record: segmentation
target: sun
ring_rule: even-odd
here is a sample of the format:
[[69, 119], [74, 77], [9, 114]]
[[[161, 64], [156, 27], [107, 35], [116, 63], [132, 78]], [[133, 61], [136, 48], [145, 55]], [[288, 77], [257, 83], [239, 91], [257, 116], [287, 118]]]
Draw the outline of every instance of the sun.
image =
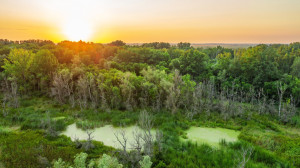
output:
[[83, 41], [87, 41], [89, 40], [92, 33], [92, 29], [90, 25], [86, 22], [83, 20], [77, 19], [73, 19], [75, 20], [70, 20], [65, 23], [63, 27], [63, 33], [66, 37], [69, 40], [73, 41], [77, 41], [81, 40]]

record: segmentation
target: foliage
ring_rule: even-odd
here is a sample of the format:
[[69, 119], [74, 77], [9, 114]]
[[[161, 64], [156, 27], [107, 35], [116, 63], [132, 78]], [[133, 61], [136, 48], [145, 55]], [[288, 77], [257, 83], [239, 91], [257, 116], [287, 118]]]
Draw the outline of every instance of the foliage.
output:
[[294, 76], [298, 78], [300, 78], [300, 57], [299, 57], [295, 58], [295, 59], [292, 66], [291, 65], [292, 72], [290, 73]]
[[151, 168], [152, 162], [151, 163], [151, 158], [148, 156], [144, 156], [142, 161], [139, 162], [141, 167], [142, 168]]
[[119, 164], [117, 159], [108, 155], [104, 154], [103, 155], [100, 159], [96, 160], [92, 160], [88, 163], [86, 162], [88, 155], [89, 154], [85, 153], [81, 152], [81, 153], [76, 155], [73, 164], [73, 166], [69, 166], [60, 158], [56, 161], [53, 162], [53, 168], [87, 168], [85, 167], [94, 168], [121, 168], [124, 166], [121, 164]]
[[44, 138], [44, 134], [42, 132], [34, 131], [25, 131], [18, 133], [13, 133], [5, 134], [1, 133], [0, 137], [2, 154], [1, 155], [1, 161], [8, 167], [39, 167], [44, 163], [39, 163], [37, 159], [38, 156], [44, 157], [49, 162], [59, 157], [63, 157], [63, 160], [69, 161], [76, 153], [81, 150], [75, 149], [72, 145], [72, 143], [69, 138], [63, 137], [58, 138], [54, 141]]
[[114, 46], [123, 46], [127, 44], [125, 43], [124, 42], [120, 40], [115, 40], [117, 41], [114, 41], [110, 43], [109, 44], [109, 45]]

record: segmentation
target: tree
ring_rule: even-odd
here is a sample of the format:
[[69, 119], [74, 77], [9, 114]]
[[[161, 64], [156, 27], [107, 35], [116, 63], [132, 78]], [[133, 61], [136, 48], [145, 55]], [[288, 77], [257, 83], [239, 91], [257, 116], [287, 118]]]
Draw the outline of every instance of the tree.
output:
[[122, 46], [126, 45], [126, 43], [120, 40], [115, 40], [117, 41], [114, 41], [108, 44], [108, 45], [113, 46]]
[[180, 49], [190, 49], [191, 48], [191, 44], [187, 42], [181, 42], [177, 44], [177, 47]]
[[251, 47], [246, 50], [242, 50], [238, 52], [235, 53], [235, 56], [232, 67], [231, 74], [232, 77], [237, 77], [241, 78], [241, 81], [252, 84], [254, 85], [256, 89], [261, 88], [263, 87], [265, 82], [268, 82], [277, 80], [280, 78], [280, 74], [278, 69], [278, 65], [275, 61], [275, 60], [278, 56], [278, 54], [275, 49], [269, 46], [265, 45], [259, 45], [253, 48]]
[[161, 49], [166, 48], [167, 49], [171, 47], [170, 43], [160, 42], [154, 42], [150, 43], [146, 43], [142, 44], [142, 47], [151, 47], [155, 49]]
[[205, 78], [206, 75], [208, 75], [208, 58], [206, 54], [197, 50], [193, 49], [192, 49], [185, 51], [184, 55], [183, 55], [179, 58], [180, 64], [180, 69], [179, 69], [182, 74], [189, 74], [195, 78], [197, 79], [201, 79]]
[[89, 154], [85, 153], [82, 152], [78, 154], [75, 157], [72, 165], [70, 165], [65, 162], [60, 158], [57, 160], [53, 162], [53, 167], [56, 168], [87, 168], [85, 167], [94, 168], [121, 168], [124, 166], [121, 164], [119, 164], [117, 158], [104, 154], [103, 155], [102, 157], [96, 160], [92, 160], [88, 163], [86, 163], [86, 162], [88, 155]]
[[129, 72], [126, 72], [122, 74], [120, 87], [124, 100], [125, 106], [127, 110], [132, 110], [132, 109], [135, 105], [134, 98], [133, 100], [134, 92], [135, 88], [133, 84], [132, 79], [136, 76]]
[[141, 167], [142, 168], [151, 168], [152, 164], [151, 159], [149, 156], [144, 156], [142, 161], [139, 162], [139, 163]]
[[215, 66], [214, 67], [215, 69], [220, 71], [225, 70], [227, 70], [228, 71], [232, 61], [232, 56], [230, 52], [226, 52], [224, 53], [218, 54], [216, 58], [217, 60], [217, 62]]
[[47, 111], [46, 114], [47, 117], [46, 118], [45, 124], [46, 130], [47, 135], [51, 137], [57, 137], [58, 135], [58, 133], [55, 128], [56, 121], [52, 121], [51, 117], [50, 116], [49, 111]]
[[175, 70], [174, 73], [172, 86], [168, 88], [168, 94], [166, 100], [166, 105], [167, 109], [168, 109], [173, 113], [171, 114], [175, 114], [182, 103], [180, 99], [181, 94], [181, 90], [180, 89], [183, 83], [182, 78], [182, 76], [180, 75], [178, 70]]
[[55, 56], [49, 50], [43, 49], [41, 50], [40, 50], [34, 55], [31, 70], [34, 75], [35, 75], [35, 79], [38, 85], [39, 90], [44, 88], [47, 89], [54, 73], [58, 65], [58, 62]]
[[253, 147], [242, 147], [241, 151], [239, 153], [240, 157], [239, 155], [240, 158], [238, 160], [237, 168], [245, 168], [245, 167], [251, 156], [253, 152]]
[[[141, 130], [137, 130], [133, 131], [133, 133], [134, 141], [130, 144], [132, 148], [130, 152], [127, 151], [128, 139], [124, 130], [114, 133], [116, 139], [122, 149], [118, 151], [118, 155], [120, 159], [121, 157], [121, 162], [126, 164], [130, 163], [132, 165], [136, 165], [136, 167], [139, 163], [145, 165], [145, 166], [149, 165], [150, 157], [148, 158], [144, 158], [144, 161], [140, 161], [142, 160], [142, 155], [143, 153], [149, 156], [152, 156], [154, 152], [155, 138], [154, 134], [152, 133], [153, 123], [153, 117], [150, 113], [145, 110], [144, 110], [140, 112], [139, 119], [139, 126], [143, 129]], [[158, 141], [157, 143], [159, 149], [161, 146], [162, 134], [161, 132], [157, 132], [156, 137]]]
[[53, 162], [53, 168], [67, 168], [67, 164], [60, 158], [59, 159]]
[[105, 154], [103, 154], [102, 158], [99, 159], [97, 168], [121, 168], [124, 166], [121, 164], [119, 164], [117, 158], [115, 158]]
[[86, 73], [80, 75], [79, 79], [76, 82], [76, 95], [77, 101], [82, 111], [84, 108], [88, 108], [89, 103], [93, 109], [97, 107], [99, 102], [98, 101], [99, 98], [97, 85], [96, 82], [95, 76], [94, 74], [90, 72], [86, 72]]
[[86, 168], [86, 160], [88, 156], [88, 154], [81, 152], [81, 153], [76, 155], [74, 161], [74, 168]]
[[169, 90], [173, 85], [173, 74], [168, 74], [163, 70], [157, 70], [150, 67], [148, 67], [148, 68], [141, 71], [141, 73], [146, 81], [147, 82], [143, 82], [142, 89], [142, 100], [147, 102], [146, 104], [152, 104], [154, 108], [154, 109], [159, 110], [164, 104], [166, 99], [169, 94]]
[[[0, 91], [4, 92], [3, 93], [2, 106], [2, 112], [4, 117], [5, 117], [9, 114], [9, 110], [7, 110], [7, 107], [19, 108], [19, 96], [18, 85], [15, 78], [11, 78], [9, 81], [5, 73], [0, 72], [0, 84], [1, 88]], [[1, 81], [2, 80], [4, 81]]]
[[295, 59], [292, 66], [291, 65], [292, 72], [290, 73], [294, 76], [298, 78], [300, 78], [300, 57], [299, 57], [295, 58]]
[[73, 107], [75, 104], [74, 100], [73, 89], [74, 85], [72, 77], [73, 75], [70, 71], [69, 69], [63, 69], [54, 74], [54, 76], [51, 91], [52, 96], [55, 96], [56, 100], [61, 103], [66, 103], [69, 98], [69, 101], [72, 105]]
[[142, 138], [144, 142], [144, 153], [150, 156], [152, 156], [153, 153], [154, 137], [151, 131], [153, 127], [153, 116], [150, 114], [145, 110], [142, 110], [139, 116], [139, 124], [143, 131], [141, 139]]
[[281, 80], [280, 82], [279, 80], [277, 83], [277, 91], [279, 100], [277, 101], [279, 101], [278, 114], [279, 118], [281, 115], [281, 109], [283, 98], [283, 96], [285, 92], [288, 87], [286, 84], [282, 84]]
[[1, 49], [0, 51], [0, 71], [1, 73], [4, 69], [2, 67], [4, 64], [4, 59], [7, 58], [7, 57], [9, 53], [6, 55], [5, 54], [1, 54]]
[[89, 90], [88, 81], [85, 75], [82, 76], [84, 77], [80, 77], [77, 82], [76, 85], [76, 90], [78, 101], [79, 107], [80, 105], [81, 110], [88, 107], [88, 94]]
[[188, 74], [183, 76], [182, 75], [182, 80], [183, 82], [180, 88], [181, 92], [180, 95], [181, 93], [181, 98], [182, 104], [186, 107], [184, 108], [189, 109], [191, 106], [193, 95], [194, 90], [196, 85], [196, 82], [192, 81], [190, 75]]
[[10, 53], [7, 58], [4, 59], [4, 65], [2, 66], [7, 74], [11, 77], [15, 77], [16, 81], [19, 85], [20, 90], [25, 92], [29, 90], [31, 81], [32, 74], [31, 76], [31, 70], [34, 58], [34, 54], [30, 51], [22, 49], [13, 49]]
[[89, 150], [94, 148], [95, 147], [93, 143], [92, 142], [93, 136], [91, 135], [95, 132], [94, 131], [86, 130], [86, 133], [88, 137], [86, 141], [83, 145], [83, 147], [85, 151], [89, 151]]

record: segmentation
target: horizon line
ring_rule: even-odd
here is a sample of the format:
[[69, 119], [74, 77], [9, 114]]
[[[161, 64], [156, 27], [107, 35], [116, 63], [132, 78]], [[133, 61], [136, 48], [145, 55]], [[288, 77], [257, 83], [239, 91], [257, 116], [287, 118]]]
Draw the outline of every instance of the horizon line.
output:
[[[177, 44], [181, 42], [185, 43], [196, 44], [249, 44], [253, 45], [264, 44], [290, 44], [300, 42], [300, 39], [299, 41], [285, 42], [192, 42], [186, 41], [174, 42], [162, 41], [158, 41], [140, 42], [128, 42], [121, 40], [127, 44], [142, 44], [147, 43], [162, 42], [172, 44]], [[73, 42], [78, 42], [80, 41], [88, 43], [108, 44], [111, 42], [101, 42], [90, 41], [80, 40], [76, 41], [68, 40], [67, 39], [56, 42], [52, 40], [48, 39], [27, 39], [13, 40], [2, 38], [0, 38], [0, 40], [6, 40], [14, 42], [21, 41], [39, 40], [44, 41], [52, 41], [52, 42], [57, 44], [58, 43], [66, 41]], [[112, 42], [117, 40], [115, 40], [111, 41]]]

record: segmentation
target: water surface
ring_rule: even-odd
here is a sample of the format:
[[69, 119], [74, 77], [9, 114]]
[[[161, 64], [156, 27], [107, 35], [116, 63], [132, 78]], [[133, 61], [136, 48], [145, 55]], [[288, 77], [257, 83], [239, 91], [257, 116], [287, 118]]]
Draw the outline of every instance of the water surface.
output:
[[225, 138], [226, 142], [233, 142], [238, 140], [238, 135], [241, 133], [238, 131], [233, 130], [229, 129], [221, 128], [216, 128], [198, 127], [191, 127], [190, 129], [186, 131], [186, 135], [188, 140], [194, 141], [198, 143], [205, 143], [215, 147], [218, 147], [221, 140]]
[[[117, 148], [121, 148], [121, 146], [118, 142], [116, 137], [115, 134], [118, 134], [121, 139], [121, 136], [120, 134], [122, 131], [125, 132], [125, 138], [126, 136], [128, 142], [127, 144], [128, 148], [127, 149], [129, 150], [133, 148], [133, 144], [135, 141], [134, 137], [135, 133], [139, 132], [142, 133], [142, 129], [137, 126], [123, 127], [125, 128], [117, 127], [118, 128], [111, 126], [113, 125], [105, 125], [105, 126], [98, 128], [96, 128], [89, 131], [93, 131], [92, 135], [93, 139], [94, 140], [103, 142], [106, 146], [109, 146]], [[74, 141], [77, 137], [80, 140], [86, 140], [88, 137], [86, 131], [76, 127], [76, 126], [75, 122], [74, 124], [68, 126], [66, 130], [64, 132], [60, 133], [69, 137]], [[151, 131], [152, 135], [155, 136], [155, 130]]]

